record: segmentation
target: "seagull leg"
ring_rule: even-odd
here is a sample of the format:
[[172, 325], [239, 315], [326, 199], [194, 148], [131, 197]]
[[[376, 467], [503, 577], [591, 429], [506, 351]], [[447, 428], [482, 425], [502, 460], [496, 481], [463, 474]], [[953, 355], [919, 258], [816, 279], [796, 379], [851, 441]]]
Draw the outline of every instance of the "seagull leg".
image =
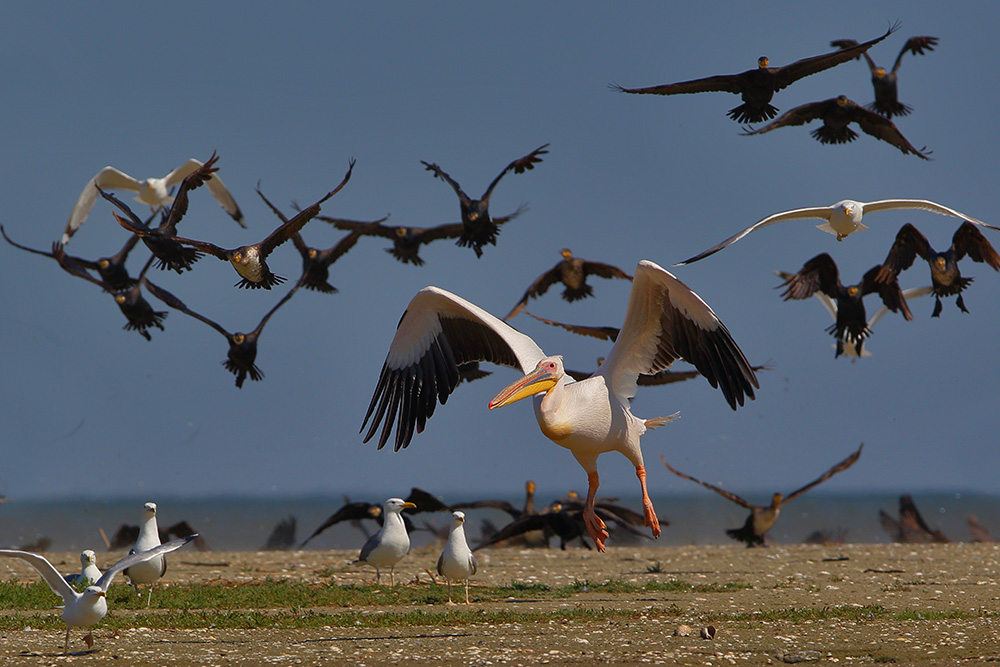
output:
[[64, 646], [64, 655], [69, 653], [68, 649], [71, 627], [68, 623], [67, 628]]
[[654, 538], [657, 538], [661, 532], [660, 526], [652, 503], [648, 494], [646, 481], [647, 475], [644, 465], [636, 467], [636, 473], [641, 485], [642, 493], [642, 500], [644, 512], [645, 524], [650, 527]]
[[390, 566], [390, 586], [394, 587], [395, 586], [394, 581], [394, 566]]
[[465, 588], [466, 604], [468, 605], [472, 603], [470, 603], [469, 594], [469, 581], [467, 578], [465, 581]]
[[147, 599], [147, 608], [149, 608], [150, 607], [151, 599], [152, 592], [155, 585], [156, 584], [150, 584], [150, 586]]
[[602, 519], [596, 515], [594, 508], [596, 494], [599, 484], [599, 477], [597, 471], [588, 472], [588, 482], [589, 486], [587, 498], [584, 506], [583, 515], [588, 531], [600, 552], [605, 552], [605, 541], [609, 536], [606, 525]]
[[448, 578], [446, 578], [447, 589], [448, 593], [448, 601], [446, 604], [450, 606], [455, 604], [452, 599], [451, 590], [451, 580]]

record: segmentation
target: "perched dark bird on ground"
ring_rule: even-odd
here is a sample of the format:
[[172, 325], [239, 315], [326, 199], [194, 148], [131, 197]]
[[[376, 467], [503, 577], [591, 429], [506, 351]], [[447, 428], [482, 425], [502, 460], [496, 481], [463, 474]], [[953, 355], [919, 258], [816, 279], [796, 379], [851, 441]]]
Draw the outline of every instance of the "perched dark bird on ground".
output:
[[[554, 503], [542, 513], [525, 514], [502, 527], [492, 535], [482, 540], [473, 547], [474, 551], [519, 537], [527, 533], [536, 533], [544, 536], [545, 543], [537, 546], [547, 546], [549, 534], [560, 537], [560, 549], [565, 550], [568, 543], [578, 538], [587, 549], [593, 548], [586, 542], [587, 529], [582, 517], [582, 510], [571, 512], [564, 510], [559, 503]], [[601, 511], [597, 511], [598, 515], [605, 518]]]
[[835, 323], [825, 330], [837, 339], [836, 358], [844, 353], [844, 344], [853, 344], [858, 354], [862, 354], [863, 342], [872, 332], [868, 327], [863, 298], [867, 294], [878, 293], [886, 307], [895, 312], [900, 312], [907, 321], [913, 318], [897, 280], [881, 284], [875, 280], [882, 266], [877, 265], [868, 270], [860, 283], [845, 287], [841, 282], [836, 264], [827, 253], [821, 253], [805, 263], [798, 273], [790, 275], [779, 287], [787, 288], [782, 294], [783, 300], [809, 298], [817, 291], [822, 291], [837, 304]]
[[[345, 495], [345, 504], [328, 517], [310, 536], [303, 541], [299, 548], [303, 548], [307, 543], [330, 527], [344, 521], [358, 521], [366, 519], [376, 520], [381, 527], [383, 520], [383, 504], [376, 504], [359, 501], [350, 502]], [[405, 501], [408, 505], [401, 514], [407, 533], [417, 530], [410, 519], [409, 515], [425, 512], [449, 511], [451, 509], [431, 494], [414, 486]]]
[[852, 466], [859, 458], [863, 448], [863, 442], [855, 452], [828, 470], [815, 480], [786, 496], [778, 492], [773, 495], [771, 504], [767, 506], [754, 505], [737, 495], [719, 487], [697, 479], [679, 471], [670, 466], [661, 454], [661, 460], [667, 469], [680, 477], [695, 482], [748, 509], [752, 512], [742, 527], [726, 530], [727, 535], [736, 540], [744, 542], [749, 547], [763, 545], [766, 532], [774, 525], [782, 508], [787, 504], [810, 489]]
[[562, 249], [559, 254], [564, 258], [548, 271], [540, 275], [527, 289], [521, 299], [503, 319], [508, 321], [525, 307], [529, 299], [541, 296], [556, 282], [561, 282], [565, 287], [561, 297], [565, 300], [571, 302], [593, 295], [592, 287], [585, 282], [588, 275], [594, 275], [605, 278], [618, 278], [632, 280], [632, 276], [615, 266], [574, 257], [569, 249]]
[[[518, 508], [506, 501], [485, 499], [454, 504], [453, 509], [494, 509], [502, 511], [510, 515], [512, 519], [517, 520], [537, 513], [535, 502], [536, 483], [532, 480], [527, 480], [525, 484], [525, 500], [522, 507]], [[531, 547], [548, 546], [548, 534], [541, 529], [535, 530], [528, 529], [524, 532], [520, 533], [508, 543]], [[493, 544], [501, 540], [494, 540]]]
[[490, 184], [480, 199], [472, 199], [462, 190], [461, 186], [436, 164], [422, 161], [426, 168], [451, 186], [459, 198], [463, 231], [456, 244], [463, 247], [471, 246], [479, 258], [482, 254], [482, 247], [487, 244], [495, 245], [498, 232], [498, 223], [492, 219], [489, 210], [489, 201], [493, 190], [505, 174], [512, 170], [517, 174], [533, 169], [536, 164], [542, 162], [541, 156], [547, 153], [548, 142], [528, 154], [508, 164]]
[[[579, 507], [567, 508], [557, 501], [540, 513], [526, 514], [502, 527], [494, 534], [482, 540], [474, 547], [473, 551], [507, 541], [525, 534], [534, 532], [544, 536], [545, 543], [539, 546], [547, 546], [550, 534], [560, 538], [560, 549], [565, 550], [568, 543], [577, 538], [585, 548], [592, 549], [586, 539], [588, 532], [582, 501]], [[641, 532], [635, 529], [629, 521], [622, 520], [618, 515], [603, 508], [597, 503], [594, 507], [595, 514], [615, 530], [621, 530], [634, 535], [646, 537]], [[640, 526], [646, 520], [640, 516]]]
[[[338, 291], [334, 286], [329, 283], [329, 267], [348, 251], [356, 245], [358, 238], [364, 233], [365, 229], [370, 229], [387, 218], [363, 225], [350, 232], [333, 246], [324, 250], [309, 247], [298, 232], [292, 234], [292, 242], [302, 257], [303, 269], [301, 280], [306, 289], [332, 294]], [[289, 220], [263, 195], [258, 186], [257, 193], [265, 203], [282, 222], [287, 224]]]
[[961, 276], [958, 264], [966, 255], [973, 261], [987, 264], [1000, 272], [1000, 256], [981, 232], [972, 223], [964, 222], [953, 235], [951, 246], [946, 251], [940, 252], [935, 251], [921, 232], [909, 223], [901, 227], [876, 279], [880, 283], [896, 280], [900, 272], [911, 267], [915, 257], [919, 256], [927, 262], [931, 270], [932, 292], [936, 298], [932, 317], [938, 317], [942, 310], [941, 297], [957, 296], [956, 304], [961, 311], [968, 313], [961, 294], [974, 279]]
[[522, 508], [518, 508], [509, 502], [504, 500], [485, 499], [456, 503], [452, 505], [452, 509], [481, 509], [486, 508], [499, 510], [508, 513], [514, 520], [528, 514], [532, 514], [536, 512], [534, 500], [536, 485], [534, 481], [528, 480], [525, 484], [525, 501]]
[[[330, 527], [344, 521], [349, 521], [353, 522], [365, 519], [377, 520], [381, 526], [382, 514], [381, 505], [360, 501], [348, 501], [329, 517], [308, 537], [299, 545], [300, 549], [304, 548], [308, 542]], [[406, 528], [408, 532], [412, 529], [412, 524]]]
[[302, 227], [319, 213], [321, 204], [341, 190], [349, 181], [355, 162], [352, 158], [348, 171], [340, 184], [317, 201], [280, 226], [261, 242], [232, 249], [225, 249], [211, 243], [168, 235], [164, 235], [161, 231], [137, 226], [134, 219], [130, 222], [118, 217], [119, 223], [125, 228], [143, 237], [158, 236], [164, 239], [192, 247], [231, 263], [241, 278], [236, 287], [255, 289], [269, 289], [273, 286], [284, 282], [285, 278], [272, 273], [265, 260], [274, 249], [293, 237]]
[[[894, 115], [901, 116], [907, 115], [911, 112], [912, 108], [898, 101], [897, 80], [897, 72], [900, 66], [903, 55], [908, 52], [917, 55], [922, 55], [925, 51], [933, 51], [939, 38], [928, 36], [916, 36], [908, 39], [899, 53], [891, 72], [887, 72], [884, 68], [876, 66], [874, 62], [867, 52], [863, 53], [870, 69], [875, 96], [875, 101], [868, 105], [869, 109], [890, 118]], [[831, 41], [831, 46], [842, 48], [852, 48], [857, 46], [857, 42], [851, 38]]]
[[786, 112], [770, 123], [758, 129], [747, 128], [742, 134], [747, 135], [762, 134], [781, 127], [802, 125], [821, 118], [823, 125], [811, 131], [810, 135], [823, 144], [839, 144], [853, 142], [859, 136], [848, 125], [853, 122], [858, 124], [862, 131], [876, 138], [891, 144], [905, 154], [912, 154], [929, 161], [927, 148], [918, 149], [909, 142], [894, 123], [886, 117], [865, 108], [843, 95], [834, 98], [801, 105]]
[[921, 515], [915, 504], [911, 495], [905, 494], [899, 497], [899, 520], [894, 519], [883, 510], [879, 510], [879, 521], [883, 528], [895, 542], [910, 543], [946, 543], [951, 541], [939, 530], [930, 528]]
[[231, 333], [212, 320], [190, 309], [178, 298], [166, 290], [146, 280], [146, 285], [151, 294], [171, 307], [199, 320], [212, 327], [226, 338], [229, 344], [227, 360], [221, 363], [228, 371], [236, 376], [235, 385], [241, 388], [247, 376], [254, 381], [262, 380], [264, 375], [255, 364], [258, 339], [266, 323], [275, 312], [294, 295], [302, 283], [298, 282], [264, 315], [255, 329], [247, 333], [239, 332]]
[[[109, 257], [102, 257], [93, 261], [74, 256], [66, 255], [64, 250], [61, 251], [66, 261], [77, 267], [97, 272], [103, 282], [113, 291], [119, 291], [129, 288], [138, 281], [129, 275], [125, 265], [128, 255], [138, 241], [138, 237], [132, 235], [117, 253]], [[15, 242], [9, 238], [1, 224], [0, 233], [9, 244], [25, 251], [55, 259], [55, 250], [48, 252], [30, 248]], [[61, 243], [53, 243], [53, 249], [57, 246], [63, 247]]]
[[288, 517], [279, 521], [275, 526], [261, 550], [290, 550], [294, 546], [297, 527], [297, 521], [295, 516], [289, 515]]
[[857, 57], [896, 30], [898, 26], [894, 24], [883, 36], [853, 47], [799, 60], [783, 67], [770, 67], [768, 58], [764, 55], [758, 59], [758, 67], [738, 74], [713, 76], [689, 81], [642, 88], [626, 88], [611, 83], [611, 89], [627, 93], [667, 95], [708, 92], [727, 92], [741, 95], [743, 103], [727, 112], [727, 116], [740, 123], [757, 123], [773, 118], [778, 110], [770, 104], [774, 94], [803, 77], [817, 73]]
[[998, 541], [993, 537], [989, 530], [980, 523], [976, 515], [971, 513], [966, 516], [967, 527], [970, 532], [971, 536], [973, 542], [988, 543], [993, 543]]
[[200, 259], [201, 253], [196, 249], [186, 247], [176, 240], [176, 226], [186, 213], [189, 205], [189, 192], [199, 187], [209, 180], [218, 169], [214, 166], [218, 159], [214, 152], [211, 158], [184, 178], [168, 211], [161, 211], [161, 224], [154, 230], [136, 216], [128, 206], [113, 195], [97, 188], [102, 197], [113, 204], [128, 217], [130, 223], [125, 223], [119, 215], [112, 213], [122, 226], [131, 231], [139, 230], [143, 242], [160, 261], [157, 266], [162, 270], [172, 269], [179, 274], [186, 270], [190, 270], [193, 263]]

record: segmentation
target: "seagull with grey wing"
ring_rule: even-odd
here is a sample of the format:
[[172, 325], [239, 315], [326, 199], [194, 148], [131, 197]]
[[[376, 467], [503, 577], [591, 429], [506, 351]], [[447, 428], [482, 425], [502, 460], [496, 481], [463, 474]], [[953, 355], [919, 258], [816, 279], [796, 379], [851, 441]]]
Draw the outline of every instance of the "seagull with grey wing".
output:
[[[25, 551], [0, 549], [0, 557], [8, 557], [17, 558], [26, 562], [36, 569], [54, 593], [64, 600], [61, 617], [67, 625], [64, 653], [68, 653], [69, 638], [72, 627], [91, 627], [104, 618], [108, 611], [106, 595], [110, 585], [119, 572], [135, 567], [154, 559], [162, 559], [165, 554], [180, 548], [198, 536], [192, 535], [151, 549], [132, 554], [118, 561], [109, 568], [92, 584], [81, 593], [76, 592], [50, 562], [41, 555]], [[92, 634], [85, 636], [88, 646], [92, 645]]]
[[390, 575], [390, 585], [394, 585], [394, 567], [409, 551], [410, 541], [401, 513], [404, 509], [417, 507], [415, 503], [405, 501], [399, 498], [389, 498], [383, 505], [383, 526], [378, 532], [371, 536], [363, 546], [357, 560], [353, 563], [368, 563], [376, 568], [376, 584], [380, 582], [381, 569], [388, 567]]

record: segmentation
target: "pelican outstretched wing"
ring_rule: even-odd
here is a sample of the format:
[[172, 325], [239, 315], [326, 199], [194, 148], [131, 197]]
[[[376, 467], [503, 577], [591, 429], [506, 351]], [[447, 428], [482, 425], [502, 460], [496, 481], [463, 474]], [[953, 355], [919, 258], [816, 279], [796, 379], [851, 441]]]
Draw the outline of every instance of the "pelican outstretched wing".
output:
[[623, 326], [606, 362], [595, 373], [604, 376], [613, 392], [624, 398], [630, 398], [636, 394], [636, 381], [639, 374], [652, 374], [667, 368], [680, 357], [695, 366], [713, 387], [720, 388], [732, 409], [744, 404], [745, 397], [754, 398], [754, 390], [760, 386], [750, 365], [725, 326], [710, 307], [689, 287], [655, 263], [643, 259], [637, 267]]
[[364, 442], [372, 438], [384, 420], [378, 448], [385, 446], [396, 421], [395, 450], [406, 447], [415, 432], [420, 433], [433, 413], [438, 401], [443, 405], [459, 382], [458, 365], [473, 361], [483, 361], [518, 368], [524, 373], [530, 372], [545, 355], [533, 340], [479, 307], [447, 291], [431, 286], [419, 291], [409, 304], [399, 323], [362, 426], [362, 432], [371, 420]]

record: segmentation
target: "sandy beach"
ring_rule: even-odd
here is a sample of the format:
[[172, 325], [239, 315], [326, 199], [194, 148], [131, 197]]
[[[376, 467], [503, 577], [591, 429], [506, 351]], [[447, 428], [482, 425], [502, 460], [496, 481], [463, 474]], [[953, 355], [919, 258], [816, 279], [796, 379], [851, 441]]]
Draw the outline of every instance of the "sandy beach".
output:
[[[328, 614], [330, 625], [295, 629], [186, 627], [162, 628], [151, 622], [163, 609], [111, 610], [110, 616], [129, 619], [117, 633], [95, 627], [96, 651], [61, 657], [63, 631], [31, 629], [32, 619], [55, 611], [3, 611], [24, 619], [23, 628], [0, 632], [4, 665], [44, 665], [71, 662], [142, 665], [345, 664], [529, 665], [534, 664], [789, 664], [807, 662], [851, 664], [890, 663], [900, 665], [982, 664], [1000, 659], [996, 624], [1000, 545], [968, 544], [800, 545], [746, 549], [737, 545], [718, 546], [610, 548], [605, 555], [581, 549], [559, 550], [490, 549], [479, 552], [480, 570], [472, 590], [474, 605], [393, 604], [394, 589], [383, 585], [379, 603], [357, 608], [294, 609], [293, 614]], [[357, 552], [188, 552], [173, 556], [164, 585], [198, 582], [207, 586], [238, 586], [266, 580], [326, 585], [368, 584], [374, 579], [371, 569], [348, 564]], [[397, 567], [397, 590], [431, 587], [437, 547], [416, 549]], [[514, 583], [560, 587], [576, 584], [571, 595], [554, 599], [543, 595], [475, 602], [478, 590]], [[376, 627], [356, 621], [354, 627], [340, 625], [338, 618], [358, 614], [391, 617], [410, 613], [405, 624]], [[32, 581], [37, 575], [21, 562], [7, 561], [0, 566], [2, 580]], [[49, 554], [54, 565], [69, 572], [78, 561], [77, 554]], [[288, 614], [287, 609], [239, 609], [258, 614]], [[75, 631], [72, 649], [83, 651], [82, 632]], [[620, 593], [607, 581], [633, 585]], [[411, 619], [416, 610], [426, 614], [426, 623]], [[684, 586], [675, 590], [656, 586], [672, 582]]]

